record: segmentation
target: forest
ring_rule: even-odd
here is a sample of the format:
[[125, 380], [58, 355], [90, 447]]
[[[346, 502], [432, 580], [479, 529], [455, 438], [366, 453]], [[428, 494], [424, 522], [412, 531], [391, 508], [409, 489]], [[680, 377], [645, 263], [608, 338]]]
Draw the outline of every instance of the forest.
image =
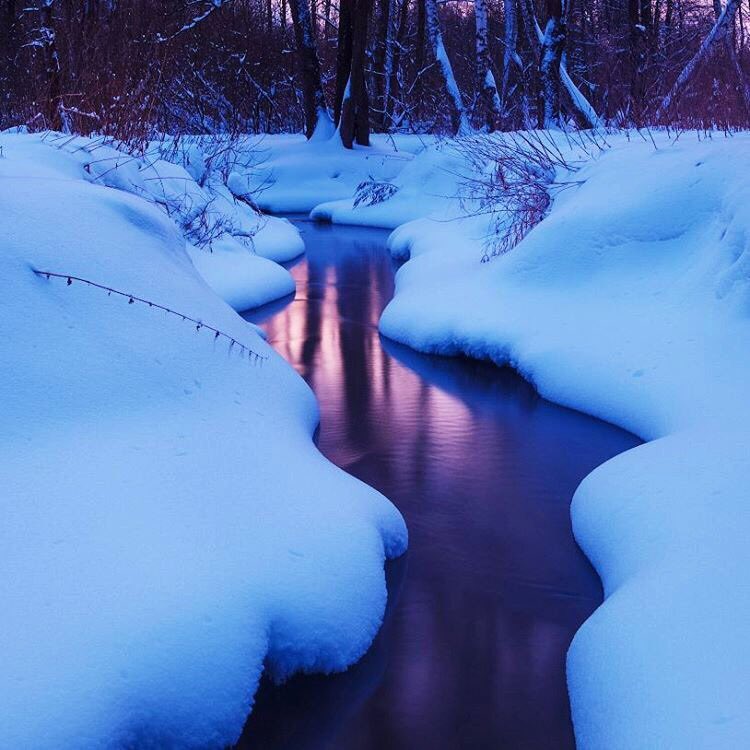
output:
[[152, 139], [155, 133], [291, 132], [339, 129], [344, 145], [368, 144], [371, 132], [460, 134], [478, 130], [513, 130], [557, 125], [584, 128], [605, 125], [613, 127], [738, 128], [750, 122], [748, 10], [737, 0], [706, 2], [694, 0], [334, 0], [36, 0], [32, 3], [3, 0], [0, 31], [1, 93], [0, 122], [6, 127], [23, 123], [30, 129], [106, 134], [134, 144]]

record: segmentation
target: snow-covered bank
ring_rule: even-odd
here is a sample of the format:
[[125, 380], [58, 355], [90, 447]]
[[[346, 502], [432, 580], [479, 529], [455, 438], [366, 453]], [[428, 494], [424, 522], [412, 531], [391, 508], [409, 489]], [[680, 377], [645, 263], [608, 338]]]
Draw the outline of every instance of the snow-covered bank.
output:
[[[153, 195], [170, 166], [158, 163], [153, 181], [132, 159], [111, 170], [113, 153], [95, 150], [110, 166], [83, 150], [52, 148], [34, 136], [3, 135], [0, 173], [2, 251], [0, 257], [3, 376], [0, 380], [1, 457], [0, 596], [3, 624], [0, 645], [0, 748], [71, 748], [130, 746], [223, 747], [239, 736], [264, 662], [279, 677], [298, 669], [326, 671], [345, 668], [366, 650], [379, 625], [386, 600], [382, 561], [403, 551], [407, 536], [401, 516], [383, 497], [327, 462], [311, 443], [318, 412], [311, 391], [286, 363], [205, 284], [185, 249], [183, 211], [169, 213]], [[204, 323], [206, 327], [77, 281], [39, 277], [33, 269], [81, 277], [164, 306]], [[264, 358], [260, 363], [206, 328], [211, 325]], [[262, 278], [253, 294], [261, 295], [269, 279]]]
[[397, 227], [389, 242], [395, 255], [411, 258], [398, 272], [396, 297], [382, 316], [381, 332], [422, 351], [475, 356], [513, 365], [550, 399], [609, 420], [652, 441], [605, 464], [586, 479], [575, 496], [573, 511], [575, 534], [605, 582], [606, 602], [579, 632], [569, 652], [569, 684], [578, 745], [599, 750], [670, 748], [745, 748], [750, 741], [750, 664], [743, 629], [750, 612], [748, 493], [750, 489], [750, 233], [750, 137], [746, 134], [704, 140], [685, 133], [674, 143], [661, 134], [654, 145], [638, 136], [609, 135], [609, 147], [564, 178], [576, 182], [558, 194], [550, 214], [511, 252], [484, 265], [480, 261], [493, 216], [462, 216], [457, 190], [465, 170], [447, 150], [425, 150], [388, 181], [398, 188], [377, 205], [355, 205], [351, 194], [313, 209], [314, 216], [335, 221]]
[[277, 264], [291, 260], [304, 251], [304, 245], [295, 227], [284, 219], [262, 215], [247, 197], [231, 191], [233, 169], [243, 161], [230, 140], [186, 137], [155, 142], [141, 155], [130, 154], [109, 139], [74, 137], [47, 132], [42, 135], [4, 134], [1, 146], [32, 162], [55, 166], [64, 177], [80, 179], [136, 195], [151, 203], [172, 219], [185, 238], [187, 250], [196, 267], [212, 289], [234, 308], [241, 311], [284, 297], [295, 289], [290, 273]]
[[243, 165], [237, 165], [229, 183], [236, 194], [248, 193], [262, 209], [274, 213], [308, 212], [325, 201], [350, 200], [363, 181], [388, 182], [394, 179], [413, 158], [413, 154], [421, 151], [435, 139], [429, 136], [417, 136], [373, 137], [373, 147], [346, 150], [337, 136], [329, 140], [308, 142], [303, 139], [293, 139], [287, 136], [265, 136], [247, 139], [248, 156]]
[[549, 216], [511, 252], [487, 264], [479, 263], [484, 218], [451, 223], [425, 219], [401, 227], [390, 239], [395, 251], [413, 258], [398, 273], [396, 297], [380, 320], [382, 333], [421, 350], [484, 357], [515, 366], [549, 399], [599, 416], [654, 441], [610, 461], [587, 478], [574, 498], [573, 517], [576, 536], [602, 577], [607, 601], [578, 633], [569, 653], [569, 684], [577, 739], [581, 748], [623, 749], [664, 747], [741, 748], [750, 743], [750, 665], [743, 629], [750, 612], [746, 570], [750, 570], [748, 495], [750, 488], [750, 214], [746, 199], [750, 185], [750, 137], [698, 141], [695, 136], [658, 146], [614, 137], [611, 149], [576, 173], [577, 187], [560, 193]]

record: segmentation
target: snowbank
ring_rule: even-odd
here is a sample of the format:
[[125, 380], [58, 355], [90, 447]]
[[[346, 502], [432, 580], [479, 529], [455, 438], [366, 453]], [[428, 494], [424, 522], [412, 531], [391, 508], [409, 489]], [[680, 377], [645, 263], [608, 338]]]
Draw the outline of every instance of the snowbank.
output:
[[[233, 141], [192, 137], [153, 142], [142, 156], [133, 155], [118, 147], [111, 139], [74, 137], [48, 133], [42, 136], [24, 135], [5, 135], [6, 139], [24, 152], [42, 145], [59, 153], [56, 158], [45, 154], [44, 160], [56, 159], [65, 174], [136, 195], [153, 204], [173, 220], [186, 239], [188, 252], [200, 272], [215, 292], [237, 310], [243, 311], [288, 295], [295, 289], [290, 273], [277, 264], [291, 260], [304, 251], [304, 244], [296, 228], [284, 218], [263, 216], [248, 196], [233, 194], [228, 176], [237, 162], [242, 160]], [[242, 143], [242, 159], [253, 153], [247, 144]], [[36, 158], [39, 152], [35, 150], [28, 155]]]
[[705, 140], [685, 135], [675, 143], [659, 137], [658, 149], [638, 138], [613, 137], [612, 148], [571, 176], [580, 184], [559, 194], [550, 215], [511, 252], [489, 263], [480, 263], [487, 216], [445, 222], [438, 214], [399, 227], [389, 239], [394, 253], [412, 258], [398, 272], [396, 295], [380, 320], [383, 334], [420, 350], [479, 357], [513, 365], [550, 399], [608, 420], [653, 441], [618, 457], [591, 473], [575, 495], [573, 513], [575, 535], [603, 578], [606, 601], [577, 634], [568, 656], [568, 676], [577, 741], [582, 748], [743, 748], [750, 742], [750, 662], [743, 628], [750, 614], [750, 588], [745, 584], [750, 566], [748, 491], [750, 487], [750, 217], [746, 197], [750, 188], [750, 136]]
[[430, 215], [443, 219], [458, 217], [464, 213], [456, 198], [458, 183], [461, 175], [467, 174], [465, 160], [456, 150], [451, 140], [427, 145], [418, 157], [404, 163], [400, 171], [385, 182], [392, 186], [392, 194], [385, 200], [380, 200], [378, 195], [360, 194], [358, 201], [353, 190], [345, 198], [321, 202], [314, 206], [310, 213], [311, 218], [319, 221], [394, 229], [410, 221]]
[[272, 213], [287, 213], [308, 212], [323, 201], [349, 200], [362, 182], [370, 180], [386, 182], [395, 178], [417, 153], [434, 140], [428, 136], [422, 137], [413, 136], [375, 137], [370, 148], [344, 149], [338, 136], [326, 141], [293, 141], [286, 137], [266, 136], [248, 140], [246, 160], [236, 165], [230, 177], [229, 183], [234, 193], [251, 195], [261, 208]]
[[[2, 135], [0, 161], [2, 318], [0, 398], [1, 446], [0, 603], [3, 619], [0, 643], [0, 748], [146, 746], [223, 747], [239, 735], [264, 663], [279, 678], [295, 670], [341, 670], [364, 653], [380, 623], [386, 599], [382, 561], [403, 551], [407, 537], [401, 516], [382, 496], [334, 467], [315, 450], [310, 437], [319, 416], [311, 391], [284, 361], [208, 287], [185, 250], [186, 211], [169, 212], [154, 196], [174, 198], [134, 160], [112, 169], [114, 154], [100, 149], [53, 148], [35, 136]], [[125, 298], [79, 282], [36, 276], [34, 269], [81, 277], [126, 293]], [[132, 294], [204, 323], [201, 327], [138, 301], [128, 303]], [[263, 362], [207, 329], [210, 325], [257, 353]], [[168, 164], [157, 163], [153, 176], [178, 175]], [[216, 259], [239, 250], [214, 246]], [[94, 153], [109, 161], [109, 167], [94, 165]]]
[[[557, 176], [572, 183], [556, 197], [551, 213], [511, 252], [486, 264], [479, 262], [496, 218], [465, 193], [472, 167], [451, 143], [433, 143], [399, 165], [378, 162], [377, 152], [341, 154], [334, 146], [296, 144], [269, 148], [262, 205], [272, 209], [304, 209], [320, 220], [395, 228], [388, 243], [394, 255], [410, 259], [398, 272], [396, 295], [380, 320], [383, 334], [423, 351], [487, 358], [516, 368], [548, 398], [608, 420], [652, 441], [605, 464], [584, 480], [573, 501], [575, 535], [602, 577], [607, 600], [577, 635], [568, 656], [568, 677], [578, 745], [599, 750], [667, 748], [745, 748], [750, 740], [750, 656], [745, 645], [744, 624], [750, 616], [748, 489], [750, 485], [750, 214], [746, 199], [750, 186], [750, 135], [705, 140], [687, 133], [673, 143], [661, 133], [654, 144], [637, 135], [610, 135], [603, 154], [591, 143], [574, 144], [558, 133], [555, 146], [582, 168]], [[375, 201], [356, 188], [368, 179]], [[297, 164], [304, 166], [302, 181], [294, 177]]]

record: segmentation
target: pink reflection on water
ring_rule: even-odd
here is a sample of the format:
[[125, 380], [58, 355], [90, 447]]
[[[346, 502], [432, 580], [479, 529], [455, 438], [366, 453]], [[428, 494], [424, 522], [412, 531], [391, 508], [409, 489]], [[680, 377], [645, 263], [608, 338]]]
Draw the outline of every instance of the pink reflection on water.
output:
[[540, 400], [517, 376], [485, 364], [423, 356], [378, 337], [377, 320], [393, 292], [393, 267], [384, 247], [385, 233], [302, 223], [308, 255], [292, 269], [298, 286], [295, 300], [279, 311], [260, 311], [249, 318], [264, 325], [271, 342], [313, 387], [321, 406], [320, 448], [331, 460], [391, 497], [403, 513], [411, 531], [408, 557], [389, 566], [389, 611], [385, 626], [366, 658], [342, 676], [296, 678], [281, 689], [264, 684], [240, 745], [249, 748], [372, 750], [483, 748], [573, 748], [564, 670], [565, 654], [574, 632], [600, 601], [599, 582], [571, 536], [569, 498], [584, 475], [611, 456], [636, 444], [636, 439], [612, 427]]

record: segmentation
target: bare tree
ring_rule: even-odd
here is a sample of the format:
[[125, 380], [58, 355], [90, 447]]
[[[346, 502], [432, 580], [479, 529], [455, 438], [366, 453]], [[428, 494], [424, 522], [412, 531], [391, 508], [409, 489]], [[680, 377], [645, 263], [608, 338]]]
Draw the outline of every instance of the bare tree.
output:
[[460, 90], [457, 83], [450, 60], [444, 45], [437, 4], [437, 0], [425, 0], [425, 20], [427, 32], [431, 43], [433, 54], [438, 65], [449, 104], [452, 127], [454, 134], [467, 134], [471, 130]]
[[[544, 34], [535, 19], [532, 0], [521, 0], [524, 17], [524, 23], [531, 48], [539, 50], [541, 86], [540, 107], [537, 123], [542, 127], [546, 127], [540, 123], [547, 122], [544, 109], [549, 101], [549, 94], [553, 99], [549, 109], [556, 111], [555, 120], [560, 116], [560, 91], [558, 80], [563, 84], [572, 111], [581, 124], [588, 127], [597, 127], [600, 123], [600, 119], [594, 108], [573, 81], [567, 69], [565, 12], [566, 7], [561, 0], [548, 0], [548, 5], [552, 5], [552, 13], [559, 12], [559, 16], [550, 15], [553, 25], [552, 29], [558, 37], [559, 50], [554, 48], [553, 39], [546, 36], [550, 28], [549, 19]], [[551, 84], [551, 91], [545, 92], [545, 84]], [[549, 77], [545, 79], [545, 66]]]
[[697, 51], [683, 68], [669, 91], [662, 100], [656, 113], [656, 121], [663, 121], [675, 101], [687, 87], [702, 63], [709, 55], [717, 43], [724, 40], [730, 29], [741, 0], [729, 0]]
[[484, 106], [485, 122], [488, 130], [494, 130], [502, 113], [502, 109], [495, 79], [491, 67], [489, 47], [488, 16], [486, 0], [475, 0], [476, 52], [476, 64], [477, 80]]
[[509, 90], [511, 68], [515, 65], [522, 72], [523, 64], [517, 51], [517, 33], [518, 33], [516, 0], [503, 0], [504, 22], [503, 51], [503, 62], [501, 88], [501, 110], [503, 119], [507, 119], [507, 101]]
[[330, 136], [333, 130], [331, 119], [327, 108], [321, 73], [321, 66], [319, 61], [308, 0], [290, 0], [290, 7], [292, 15], [297, 48], [300, 59], [302, 76], [306, 135], [309, 139], [314, 136], [322, 138]]
[[547, 0], [547, 20], [541, 46], [540, 73], [541, 80], [540, 103], [538, 117], [538, 127], [543, 128], [557, 127], [560, 123], [560, 71], [566, 36], [566, 29], [563, 14], [562, 0]]
[[40, 24], [37, 30], [37, 38], [34, 44], [42, 49], [46, 73], [48, 89], [48, 105], [46, 115], [48, 125], [52, 130], [63, 131], [70, 131], [69, 122], [66, 116], [62, 97], [61, 76], [61, 67], [57, 44], [54, 10], [55, 0], [41, 0], [39, 9], [40, 17]]
[[342, 101], [339, 128], [341, 139], [345, 147], [351, 148], [355, 142], [360, 145], [369, 145], [370, 126], [369, 119], [369, 97], [367, 89], [365, 71], [368, 25], [371, 8], [371, 0], [354, 0], [353, 11], [351, 15], [351, 52], [348, 81]]
[[[394, 70], [395, 48], [397, 41], [397, 34], [401, 25], [399, 17], [397, 0], [384, 0], [380, 34], [381, 34], [382, 64], [379, 71], [379, 78], [382, 82], [381, 89], [381, 126], [384, 130], [388, 128], [389, 122], [391, 91], [394, 81]], [[402, 0], [402, 10], [407, 4], [407, 0]]]
[[[307, 0], [147, 0], [0, 0], [0, 128], [17, 125], [113, 135], [136, 146], [146, 144], [156, 132], [304, 132], [328, 135], [334, 132], [326, 103], [328, 95], [344, 143], [368, 143], [370, 129], [469, 132], [471, 127], [515, 129], [574, 121], [580, 127], [679, 122], [681, 127], [747, 127], [750, 123], [750, 89], [745, 69], [750, 59], [750, 35], [737, 0], [474, 0], [475, 14], [465, 12], [466, 5], [434, 0], [314, 0], [317, 16]], [[538, 12], [544, 13], [544, 31], [537, 24]]]

